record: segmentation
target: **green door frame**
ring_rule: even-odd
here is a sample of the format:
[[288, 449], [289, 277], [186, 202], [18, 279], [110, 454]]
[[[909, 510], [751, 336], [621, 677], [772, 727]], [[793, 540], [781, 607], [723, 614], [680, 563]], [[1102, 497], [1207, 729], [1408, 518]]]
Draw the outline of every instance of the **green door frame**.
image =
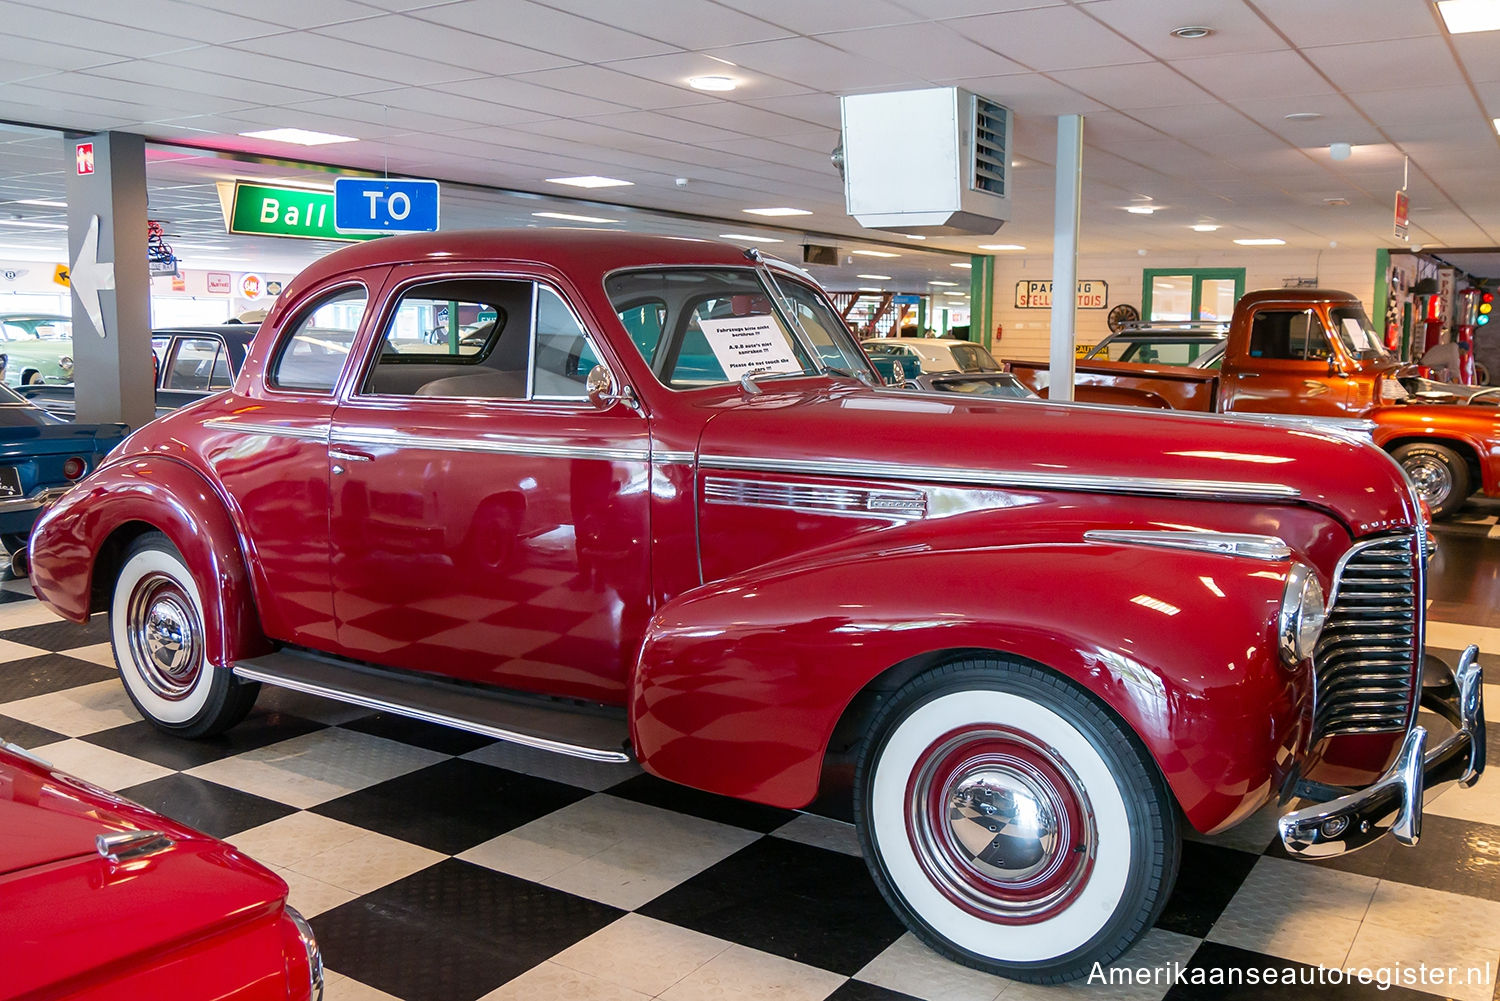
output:
[[1153, 279], [1157, 277], [1186, 277], [1192, 279], [1192, 291], [1190, 309], [1190, 322], [1196, 322], [1199, 315], [1203, 281], [1230, 279], [1235, 281], [1235, 302], [1244, 295], [1246, 268], [1162, 268], [1158, 269], [1143, 269], [1141, 317], [1148, 322], [1152, 314], [1152, 291]]

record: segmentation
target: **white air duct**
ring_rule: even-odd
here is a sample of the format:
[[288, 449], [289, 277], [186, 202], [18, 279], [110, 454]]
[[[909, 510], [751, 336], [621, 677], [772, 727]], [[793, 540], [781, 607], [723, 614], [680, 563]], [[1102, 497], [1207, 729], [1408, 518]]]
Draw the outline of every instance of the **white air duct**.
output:
[[1010, 216], [1010, 155], [1013, 113], [996, 102], [957, 88], [938, 88], [887, 93], [852, 95], [841, 98], [843, 170], [847, 212], [865, 227], [908, 233], [939, 235], [993, 234]]

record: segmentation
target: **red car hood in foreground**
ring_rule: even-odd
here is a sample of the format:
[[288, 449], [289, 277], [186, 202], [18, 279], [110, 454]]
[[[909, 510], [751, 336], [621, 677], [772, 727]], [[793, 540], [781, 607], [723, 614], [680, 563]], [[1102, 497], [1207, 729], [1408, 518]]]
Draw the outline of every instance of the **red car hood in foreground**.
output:
[[1209, 490], [1221, 484], [1224, 495], [1259, 503], [1282, 501], [1309, 504], [1331, 512], [1357, 536], [1415, 522], [1417, 514], [1401, 469], [1368, 440], [1317, 429], [1312, 422], [1289, 419], [1281, 425], [1232, 417], [1201, 417], [1160, 411], [927, 395], [893, 391], [845, 390], [798, 392], [766, 381], [761, 394], [721, 400], [700, 441], [701, 462], [710, 467], [774, 457], [773, 471], [804, 471], [851, 478], [911, 478], [1037, 490], [1066, 489], [1067, 482], [1100, 478], [1089, 489], [1174, 496], [1169, 480]]

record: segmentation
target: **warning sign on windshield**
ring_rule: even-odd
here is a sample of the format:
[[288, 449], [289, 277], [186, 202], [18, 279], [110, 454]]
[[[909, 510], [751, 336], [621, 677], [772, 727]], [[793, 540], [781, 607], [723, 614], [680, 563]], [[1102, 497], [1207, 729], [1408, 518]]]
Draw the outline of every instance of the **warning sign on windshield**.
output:
[[735, 380], [748, 373], [758, 372], [775, 373], [801, 372], [804, 368], [792, 352], [790, 344], [774, 318], [769, 315], [700, 320], [699, 324], [716, 358], [728, 378]]

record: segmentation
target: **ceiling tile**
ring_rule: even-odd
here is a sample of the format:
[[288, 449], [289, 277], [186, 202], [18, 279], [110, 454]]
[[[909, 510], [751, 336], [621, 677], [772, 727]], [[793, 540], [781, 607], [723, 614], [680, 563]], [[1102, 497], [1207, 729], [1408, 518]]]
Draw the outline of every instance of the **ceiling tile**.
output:
[[810, 38], [793, 38], [714, 49], [711, 54], [757, 71], [801, 84], [804, 88], [835, 93], [847, 93], [859, 88], [888, 87], [895, 89], [920, 85], [924, 78], [917, 69], [905, 65], [903, 60], [869, 61]]
[[812, 88], [800, 84], [754, 72], [741, 65], [726, 66], [724, 62], [701, 53], [675, 52], [662, 55], [622, 60], [605, 59], [600, 61], [602, 65], [638, 77], [670, 85], [685, 85], [689, 77], [708, 75], [731, 75], [738, 81], [737, 98], [741, 96], [766, 98], [808, 93]]
[[606, 52], [620, 59], [669, 52], [674, 47], [627, 30], [525, 0], [464, 0], [458, 3], [429, 7], [413, 12], [413, 16], [547, 52], [557, 53], [582, 62], [595, 62]]
[[706, 104], [721, 100], [720, 96], [693, 89], [685, 85], [676, 86], [622, 72], [614, 68], [580, 65], [516, 75], [513, 79], [579, 95], [607, 95], [612, 102], [642, 110], [650, 110], [696, 104]]
[[486, 75], [506, 75], [552, 68], [573, 63], [570, 58], [529, 48], [469, 31], [404, 15], [386, 15], [345, 23], [329, 31], [344, 40], [403, 54], [422, 53], [424, 57], [452, 65], [472, 68]]
[[1098, 100], [1081, 94], [1050, 78], [1035, 74], [1014, 74], [1005, 76], [985, 78], [966, 78], [954, 81], [956, 85], [992, 99], [1016, 111], [1018, 116], [1017, 128], [1021, 128], [1022, 116], [1052, 117], [1065, 114], [1086, 114], [1106, 108]]
[[1049, 75], [1060, 83], [1113, 108], [1128, 111], [1137, 109], [1217, 103], [1214, 97], [1176, 71], [1161, 63], [1152, 62], [1106, 67], [1054, 71]]
[[989, 76], [1020, 72], [1025, 68], [937, 22], [873, 28], [819, 35], [817, 40], [833, 45], [844, 51], [871, 61], [901, 60], [911, 70], [921, 73], [926, 80], [939, 81], [972, 76]]
[[395, 53], [343, 40], [334, 36], [335, 28], [326, 33], [317, 31], [301, 31], [234, 43], [234, 48], [278, 57], [320, 67], [332, 65], [365, 67], [369, 73], [386, 82], [387, 89], [393, 85], [421, 86], [485, 76], [484, 70], [454, 66], [415, 55]]
[[617, 19], [622, 24], [634, 19], [639, 22], [632, 27], [641, 34], [681, 48], [699, 50], [723, 45], [766, 40], [796, 34], [786, 28], [763, 20], [761, 12], [753, 9], [748, 13], [708, 0], [651, 0], [648, 12], [637, 18]]
[[1439, 33], [1439, 22], [1435, 7], [1426, 0], [1359, 0], [1358, 5], [1300, 0], [1254, 0], [1254, 6], [1298, 46], [1312, 46], [1339, 40], [1354, 42], [1420, 37]]
[[914, 22], [940, 15], [915, 13], [887, 0], [826, 0], [810, 3], [805, 0], [718, 0], [725, 6], [749, 13], [796, 33], [811, 35], [818, 33]]
[[1300, 97], [1333, 93], [1335, 88], [1317, 74], [1304, 58], [1294, 51], [1285, 51], [1173, 60], [1171, 64], [1210, 93], [1230, 102], [1277, 97]]
[[503, 104], [536, 113], [564, 118], [583, 117], [627, 110], [628, 106], [597, 98], [538, 86], [517, 79], [493, 77], [492, 78], [433, 85], [436, 90], [489, 102]]
[[964, 18], [945, 23], [960, 34], [997, 51], [1032, 69], [1043, 71], [1113, 65], [1144, 61], [1150, 57], [1139, 46], [1073, 7], [1048, 7]]
[[1455, 85], [1462, 82], [1462, 76], [1444, 40], [1439, 36], [1309, 47], [1301, 51], [1343, 91], [1385, 89], [1393, 83], [1391, 67], [1400, 66], [1399, 82], [1403, 86]]
[[226, 76], [254, 81], [275, 81], [283, 85], [338, 96], [391, 88], [391, 84], [375, 77], [362, 75], [348, 68], [315, 65], [287, 60], [268, 55], [231, 48], [212, 46], [193, 49], [171, 55], [174, 63]]
[[[29, 6], [12, 2], [2, 2], [0, 6], [0, 20], [6, 35], [22, 38], [32, 38], [47, 42], [66, 40], [68, 44], [118, 56], [143, 57], [191, 48], [203, 44], [196, 40], [162, 31], [149, 30], [122, 23], [113, 23], [91, 17], [81, 17], [55, 10]], [[97, 5], [91, 13], [99, 13]]]
[[[1085, 13], [1115, 29], [1155, 56], [1167, 60], [1242, 52], [1255, 52], [1286, 48], [1286, 42], [1258, 16], [1250, 5], [1234, 3], [1206, 3], [1202, 0], [1152, 0], [1148, 3], [1095, 3], [1082, 8]], [[1196, 25], [1211, 27], [1215, 33], [1200, 39], [1181, 39], [1170, 34], [1174, 28]]]

